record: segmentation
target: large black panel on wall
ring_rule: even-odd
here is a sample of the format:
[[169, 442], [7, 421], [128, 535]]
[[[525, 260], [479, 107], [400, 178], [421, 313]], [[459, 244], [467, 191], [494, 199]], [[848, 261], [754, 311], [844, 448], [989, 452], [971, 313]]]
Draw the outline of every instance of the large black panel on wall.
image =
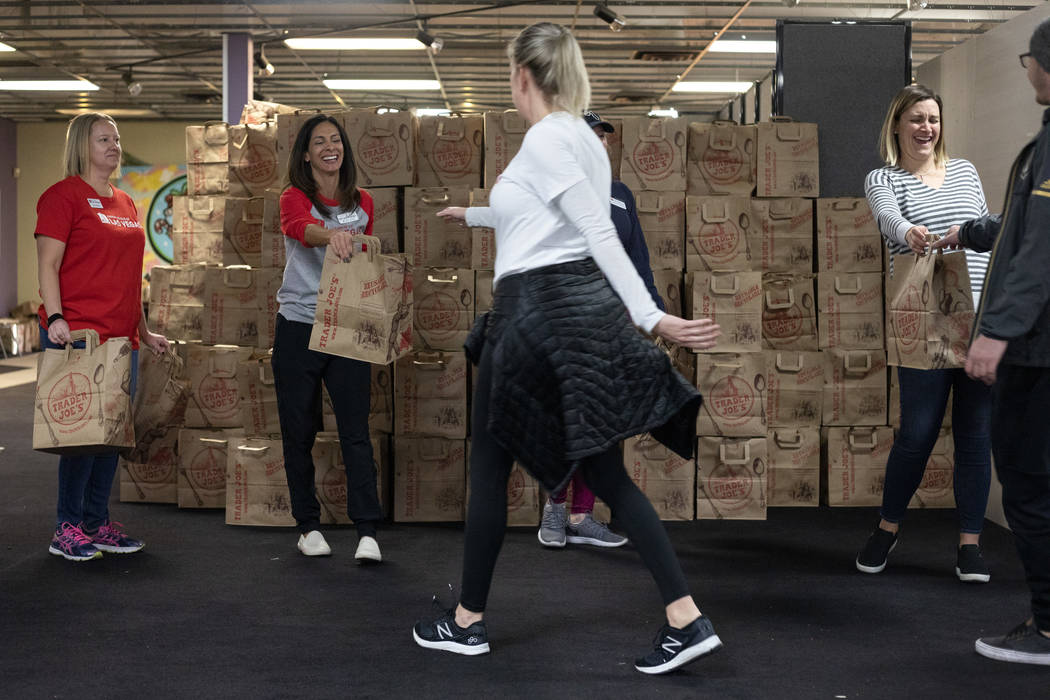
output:
[[774, 88], [774, 114], [790, 117], [798, 121], [817, 123], [819, 127], [820, 171], [820, 197], [848, 197], [863, 196], [864, 179], [868, 172], [884, 165], [878, 155], [877, 141], [885, 113], [893, 96], [911, 81], [910, 22], [874, 22], [838, 23], [779, 20], [777, 24], [777, 55]]

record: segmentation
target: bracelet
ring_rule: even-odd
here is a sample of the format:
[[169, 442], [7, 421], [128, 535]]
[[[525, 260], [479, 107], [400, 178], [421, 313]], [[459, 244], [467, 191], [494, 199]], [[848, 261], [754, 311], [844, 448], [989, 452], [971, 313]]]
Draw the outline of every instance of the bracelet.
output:
[[48, 317], [47, 321], [48, 327], [58, 320], [64, 320], [64, 316], [60, 313], [55, 313]]

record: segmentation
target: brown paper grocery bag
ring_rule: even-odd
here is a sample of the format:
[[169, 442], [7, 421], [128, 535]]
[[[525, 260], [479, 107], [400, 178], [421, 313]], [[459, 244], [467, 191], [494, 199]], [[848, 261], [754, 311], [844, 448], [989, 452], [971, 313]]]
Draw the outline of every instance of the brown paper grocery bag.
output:
[[827, 453], [825, 461], [827, 468], [827, 477], [822, 488], [827, 490], [823, 500], [829, 506], [881, 506], [884, 487], [885, 467], [893, 441], [893, 430], [887, 426], [873, 427], [830, 427], [822, 429], [826, 437]]
[[691, 318], [709, 318], [721, 327], [721, 334], [713, 348], [697, 352], [708, 353], [735, 352], [739, 353], [760, 352], [762, 348], [763, 301], [761, 272], [698, 272], [690, 273], [691, 283]]
[[415, 185], [425, 187], [447, 187], [461, 185], [479, 187], [482, 180], [482, 161], [484, 116], [458, 116], [427, 116], [419, 117], [416, 137], [417, 169]]
[[808, 352], [768, 350], [763, 353], [766, 365], [767, 393], [766, 409], [768, 425], [772, 427], [819, 427], [822, 422], [825, 378], [827, 362], [825, 354], [820, 352]]
[[190, 391], [183, 358], [176, 352], [176, 346], [172, 345], [169, 349], [158, 355], [148, 351], [138, 352], [139, 365], [133, 409], [136, 444], [135, 452], [143, 452], [142, 446], [156, 436], [183, 422]]
[[365, 188], [374, 187], [412, 185], [415, 179], [415, 148], [413, 116], [409, 111], [379, 113], [380, 108], [354, 109], [334, 115], [337, 119], [341, 119], [352, 149], [358, 171], [358, 183]]
[[249, 198], [227, 197], [224, 213], [222, 265], [246, 265], [257, 268], [262, 266], [262, 229], [264, 218], [265, 200], [262, 196]]
[[456, 351], [461, 350], [474, 320], [474, 302], [475, 286], [473, 270], [465, 269], [441, 268], [417, 268], [413, 271], [414, 321], [414, 341], [416, 349]]
[[750, 196], [755, 187], [756, 159], [756, 129], [754, 125], [740, 125], [730, 121], [716, 121], [712, 123], [693, 122], [688, 125], [687, 190], [690, 195], [733, 194]]
[[883, 251], [884, 245], [874, 217], [866, 198], [823, 198], [816, 200], [817, 220], [816, 229], [817, 233], [818, 271], [861, 272], [880, 272], [882, 268]]
[[258, 304], [257, 327], [258, 335], [256, 347], [260, 349], [268, 350], [273, 347], [277, 314], [279, 307], [277, 300], [277, 294], [283, 284], [283, 270], [272, 268], [261, 268], [256, 271], [257, 276], [258, 294], [257, 298]]
[[399, 436], [417, 436], [430, 435], [456, 439], [466, 438], [469, 416], [467, 409], [467, 360], [464, 352], [429, 352], [417, 351], [397, 361], [394, 367], [394, 400], [395, 434]]
[[797, 506], [818, 507], [819, 501], [821, 443], [819, 426], [793, 428], [771, 428], [767, 438], [769, 461], [767, 476], [767, 506]]
[[135, 454], [119, 460], [120, 476], [119, 497], [121, 502], [177, 503], [177, 444], [179, 429], [176, 425], [157, 435], [150, 435]]
[[682, 293], [684, 278], [683, 274], [680, 269], [659, 269], [653, 270], [654, 285], [665, 306], [666, 313], [682, 317], [684, 313], [683, 293]]
[[[496, 256], [496, 246], [494, 229], [487, 227], [471, 227], [472, 238], [471, 263], [470, 267], [474, 270], [493, 270]], [[489, 203], [489, 189], [475, 188], [470, 193], [470, 207], [487, 207]]]
[[399, 217], [401, 210], [400, 200], [401, 200], [400, 188], [387, 187], [381, 188], [376, 187], [368, 191], [373, 200], [372, 235], [381, 241], [381, 252], [385, 254], [393, 254], [403, 252], [400, 240], [401, 224]]
[[179, 348], [184, 354], [187, 375], [190, 382], [190, 396], [185, 415], [185, 426], [204, 428], [233, 428], [242, 427], [240, 408], [239, 385], [237, 378], [238, 364], [252, 355], [252, 348], [225, 345], [209, 346], [188, 344]]
[[635, 196], [636, 213], [643, 232], [650, 259], [650, 268], [654, 270], [669, 269], [680, 271], [685, 268], [685, 194], [678, 192], [637, 192]]
[[279, 186], [282, 176], [278, 168], [278, 162], [276, 150], [277, 127], [275, 122], [267, 122], [259, 124], [241, 124], [229, 127], [229, 193], [235, 197], [261, 197], [267, 188]]
[[393, 521], [398, 522], [456, 522], [464, 520], [466, 497], [466, 452], [464, 440], [454, 440], [438, 437], [397, 437], [394, 441], [394, 502]]
[[205, 263], [173, 266], [154, 266], [150, 271], [150, 292], [149, 319], [152, 330], [169, 338], [190, 341], [201, 341], [204, 300]]
[[697, 464], [697, 519], [727, 519], [766, 520], [768, 456], [766, 436], [761, 437], [737, 439], [710, 437], [698, 437]]
[[229, 126], [226, 122], [216, 121], [209, 121], [201, 125], [193, 125], [185, 127], [186, 163], [227, 163], [229, 159]]
[[846, 349], [884, 349], [883, 279], [880, 273], [846, 273], [834, 271], [817, 273], [818, 343], [821, 349], [839, 348]]
[[230, 191], [229, 172], [228, 163], [224, 162], [207, 163], [190, 162], [186, 163], [187, 171], [187, 195], [219, 195], [226, 194]]
[[272, 188], [267, 190], [263, 197], [263, 217], [260, 230], [260, 266], [264, 268], [274, 268], [284, 270], [286, 258], [286, 253], [283, 234], [281, 230], [279, 201], [281, 194], [279, 190]]
[[761, 353], [724, 353], [699, 357], [697, 368], [697, 386], [704, 398], [698, 417], [697, 434], [707, 436], [765, 436], [767, 431], [765, 408], [765, 359]]
[[258, 341], [259, 291], [257, 270], [246, 266], [210, 267], [206, 269], [204, 293], [205, 303], [202, 319], [202, 342], [206, 344], [222, 344], [244, 346], [255, 346]]
[[930, 455], [921, 481], [909, 504], [909, 508], [956, 508], [954, 494], [954, 477], [955, 455], [952, 427], [942, 427]]
[[828, 362], [825, 383], [823, 410], [823, 424], [829, 426], [881, 426], [887, 424], [888, 383], [885, 351], [878, 350], [854, 350], [832, 349], [825, 352]]
[[[309, 345], [310, 349], [378, 364], [387, 364], [408, 353], [412, 348], [413, 327], [412, 265], [401, 255], [382, 255], [373, 241], [364, 240], [365, 250], [354, 254], [348, 261], [339, 260], [333, 248], [329, 247], [323, 265], [314, 323]], [[359, 236], [356, 240], [372, 238]]]
[[135, 440], [130, 391], [132, 343], [126, 338], [112, 338], [101, 344], [97, 332], [92, 329], [72, 331], [73, 341], [85, 340], [85, 349], [76, 349], [69, 344], [65, 349], [45, 349], [38, 360], [33, 437], [33, 449], [56, 454], [96, 454], [134, 447]]
[[751, 206], [755, 221], [755, 227], [761, 234], [755, 246], [760, 252], [761, 267], [762, 271], [788, 272], [802, 274], [813, 272], [813, 208], [810, 200], [799, 198], [780, 198], [776, 199], [752, 199]]
[[686, 143], [687, 120], [675, 118], [625, 117], [622, 122], [621, 133], [622, 148], [620, 170], [620, 180], [633, 191], [651, 190], [681, 192], [686, 191]]
[[625, 439], [623, 446], [625, 466], [630, 477], [651, 502], [661, 520], [684, 521], [694, 519], [695, 499], [696, 463], [694, 459], [685, 459], [657, 441], [649, 433]]
[[801, 351], [818, 350], [818, 340], [814, 281], [812, 273], [799, 273], [767, 272], [762, 275], [763, 296], [762, 311], [762, 348]]
[[277, 405], [278, 399], [275, 387], [270, 354], [263, 354], [239, 363], [237, 375], [241, 416], [246, 435], [253, 436], [279, 435], [281, 431]]
[[219, 264], [223, 258], [223, 228], [225, 216], [226, 200], [225, 196], [208, 194], [202, 195], [172, 197], [172, 215], [173, 263], [178, 264], [205, 263]]
[[180, 508], [226, 508], [226, 470], [228, 459], [229, 438], [241, 431], [194, 429], [183, 428], [178, 431], [178, 468], [177, 503]]
[[964, 366], [974, 317], [973, 300], [965, 253], [937, 253], [923, 256], [899, 255], [894, 257], [892, 269], [886, 276], [886, 342], [889, 364], [920, 369], [958, 368]]
[[491, 309], [493, 304], [494, 274], [494, 270], [475, 270], [475, 319], [485, 312]]
[[757, 197], [817, 197], [819, 193], [819, 166], [818, 125], [813, 123], [801, 123], [784, 116], [774, 116], [771, 121], [759, 123], [757, 127]]
[[406, 188], [404, 192], [404, 241], [407, 258], [415, 267], [440, 267], [469, 268], [472, 260], [472, 231], [456, 222], [446, 221], [436, 216], [437, 212], [449, 206], [467, 206], [470, 199], [470, 189], [463, 187], [449, 188]]
[[686, 271], [731, 270], [753, 270], [751, 240], [755, 234], [752, 227], [754, 219], [750, 197], [700, 197], [688, 196], [686, 200]]
[[502, 112], [487, 112], [483, 114], [485, 143], [484, 160], [484, 175], [483, 188], [490, 189], [494, 186], [499, 176], [505, 169], [521, 147], [528, 125], [522, 116], [515, 109]]
[[291, 505], [284, 465], [282, 441], [278, 438], [240, 437], [230, 436], [229, 441], [226, 474], [226, 525], [292, 526], [296, 523], [291, 512]]
[[273, 102], [249, 99], [242, 109], [239, 124], [258, 124], [275, 121], [278, 115], [283, 114], [290, 114], [299, 111], [295, 107]]

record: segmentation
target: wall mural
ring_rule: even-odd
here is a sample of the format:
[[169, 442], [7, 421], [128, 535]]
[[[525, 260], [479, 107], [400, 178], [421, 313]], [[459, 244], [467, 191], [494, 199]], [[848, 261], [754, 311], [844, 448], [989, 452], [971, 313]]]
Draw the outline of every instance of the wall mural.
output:
[[131, 196], [134, 201], [147, 238], [144, 255], [143, 274], [147, 274], [154, 265], [171, 265], [173, 258], [172, 221], [172, 197], [186, 194], [186, 165], [123, 165], [121, 178], [117, 181], [116, 186]]

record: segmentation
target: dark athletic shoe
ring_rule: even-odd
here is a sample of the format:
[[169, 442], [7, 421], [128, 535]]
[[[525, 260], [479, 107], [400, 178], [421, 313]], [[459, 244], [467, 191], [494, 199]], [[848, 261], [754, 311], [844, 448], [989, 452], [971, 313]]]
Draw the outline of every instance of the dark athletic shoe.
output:
[[958, 549], [957, 564], [955, 571], [959, 579], [964, 582], [973, 582], [984, 583], [990, 581], [990, 574], [978, 545], [968, 544], [962, 546]]
[[1007, 634], [1002, 636], [981, 638], [975, 642], [975, 651], [982, 656], [1001, 661], [1041, 665], [1050, 665], [1050, 639], [1040, 633], [1031, 622], [1024, 622]]
[[872, 574], [881, 572], [885, 569], [889, 553], [895, 548], [898, 540], [897, 533], [892, 533], [882, 529], [877, 526], [869, 538], [864, 548], [856, 559], [856, 567], [859, 571]]
[[707, 617], [702, 616], [683, 629], [678, 629], [664, 624], [654, 640], [654, 648], [649, 654], [636, 660], [635, 667], [638, 671], [648, 674], [661, 674], [669, 672], [716, 651], [723, 646], [721, 641], [714, 631], [712, 624]]
[[413, 629], [413, 637], [417, 644], [425, 648], [442, 650], [464, 655], [478, 655], [490, 652], [484, 620], [477, 622], [466, 628], [459, 627], [455, 621], [455, 607], [444, 611], [440, 617], [432, 621], [418, 621]]

